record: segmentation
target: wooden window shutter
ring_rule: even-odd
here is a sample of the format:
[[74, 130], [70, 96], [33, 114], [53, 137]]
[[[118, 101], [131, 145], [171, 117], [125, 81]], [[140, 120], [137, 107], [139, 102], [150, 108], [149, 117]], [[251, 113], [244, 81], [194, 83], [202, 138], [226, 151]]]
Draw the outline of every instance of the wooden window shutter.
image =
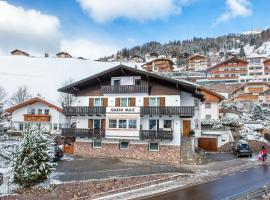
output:
[[94, 98], [89, 98], [89, 107], [94, 107]]
[[149, 105], [149, 97], [144, 97], [144, 107], [148, 107]]
[[89, 129], [93, 129], [93, 119], [88, 119], [88, 127]]
[[160, 97], [160, 105], [161, 107], [165, 107], [165, 97]]
[[101, 121], [101, 129], [105, 130], [103, 129], [105, 129], [106, 121], [107, 120], [103, 119]]
[[103, 102], [102, 103], [103, 107], [107, 107], [108, 105], [108, 98], [103, 98]]
[[131, 107], [135, 107], [136, 105], [136, 98], [134, 97], [133, 96], [130, 100], [130, 105]]
[[116, 98], [115, 101], [115, 105], [116, 107], [120, 107], [120, 98]]

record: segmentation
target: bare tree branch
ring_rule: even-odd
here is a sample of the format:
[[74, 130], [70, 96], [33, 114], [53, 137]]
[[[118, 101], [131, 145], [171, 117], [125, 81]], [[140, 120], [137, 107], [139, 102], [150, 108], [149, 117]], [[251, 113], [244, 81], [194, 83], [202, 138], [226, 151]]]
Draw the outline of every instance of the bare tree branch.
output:
[[[65, 93], [60, 93], [58, 96], [57, 102], [58, 101], [61, 105], [62, 107], [71, 106], [73, 106], [76, 102], [77, 101], [77, 97], [71, 94]], [[66, 86], [72, 84], [74, 81], [70, 78], [65, 81], [64, 82], [62, 86]]]
[[0, 88], [0, 104], [4, 104], [3, 105], [7, 102], [7, 97], [8, 93], [6, 91], [1, 85]]
[[32, 96], [29, 91], [27, 87], [28, 86], [21, 86], [21, 88], [20, 86], [16, 92], [15, 92], [11, 98], [11, 103], [12, 105], [16, 105], [21, 103], [32, 98]]

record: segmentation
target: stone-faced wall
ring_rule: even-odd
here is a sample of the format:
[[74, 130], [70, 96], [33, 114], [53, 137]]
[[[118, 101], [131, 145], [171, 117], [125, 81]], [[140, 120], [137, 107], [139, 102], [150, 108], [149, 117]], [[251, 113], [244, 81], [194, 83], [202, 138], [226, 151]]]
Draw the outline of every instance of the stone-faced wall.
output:
[[160, 145], [160, 147], [159, 151], [149, 151], [148, 148], [148, 144], [129, 144], [129, 149], [119, 149], [119, 145], [116, 143], [102, 143], [102, 144], [101, 148], [92, 148], [92, 143], [90, 142], [75, 142], [74, 145], [74, 154], [86, 156], [97, 157], [121, 158], [129, 159], [133, 159], [146, 160], [162, 162], [166, 163], [179, 164], [180, 162], [180, 146], [166, 145]]

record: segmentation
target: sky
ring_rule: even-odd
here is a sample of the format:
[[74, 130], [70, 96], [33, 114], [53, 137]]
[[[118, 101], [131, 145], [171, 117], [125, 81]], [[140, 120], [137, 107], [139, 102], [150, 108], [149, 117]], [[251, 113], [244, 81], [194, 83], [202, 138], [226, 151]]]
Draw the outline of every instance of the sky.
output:
[[93, 59], [112, 54], [124, 47], [130, 47], [152, 41], [157, 41], [163, 43], [173, 40], [177, 40], [190, 39], [194, 37], [212, 37], [224, 35], [230, 33], [240, 33], [256, 28], [265, 29], [270, 27], [270, 0], [10, 0], [4, 1], [0, 0], [0, 55], [7, 55], [11, 51], [17, 48], [24, 50], [34, 55], [42, 55], [46, 52], [52, 55], [60, 51], [67, 51], [73, 56], [77, 57], [81, 56], [86, 58]]

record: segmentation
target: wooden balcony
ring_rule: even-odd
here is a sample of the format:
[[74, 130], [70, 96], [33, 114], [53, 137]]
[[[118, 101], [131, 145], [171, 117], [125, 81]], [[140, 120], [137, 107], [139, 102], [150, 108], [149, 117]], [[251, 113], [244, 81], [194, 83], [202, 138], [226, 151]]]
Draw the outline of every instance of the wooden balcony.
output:
[[80, 137], [97, 138], [104, 138], [105, 136], [105, 130], [103, 129], [90, 129], [74, 128], [63, 128], [62, 131], [62, 136], [67, 137]]
[[106, 111], [106, 107], [96, 107], [80, 106], [73, 106], [71, 107], [64, 107], [63, 111], [66, 116], [86, 116], [101, 115], [105, 115]]
[[147, 139], [148, 140], [173, 140], [173, 131], [157, 130], [140, 130], [140, 139], [143, 140]]
[[189, 117], [193, 117], [194, 115], [194, 110], [195, 110], [194, 106], [176, 106], [174, 107], [141, 107], [141, 112], [140, 110], [141, 116], [147, 115], [152, 116], [172, 116]]
[[50, 122], [50, 117], [51, 117], [50, 115], [40, 114], [24, 114], [24, 121], [29, 122], [27, 121], [32, 122]]
[[102, 86], [101, 89], [102, 93], [105, 94], [114, 94], [131, 93], [148, 93], [149, 89], [148, 85], [122, 85], [118, 86]]

